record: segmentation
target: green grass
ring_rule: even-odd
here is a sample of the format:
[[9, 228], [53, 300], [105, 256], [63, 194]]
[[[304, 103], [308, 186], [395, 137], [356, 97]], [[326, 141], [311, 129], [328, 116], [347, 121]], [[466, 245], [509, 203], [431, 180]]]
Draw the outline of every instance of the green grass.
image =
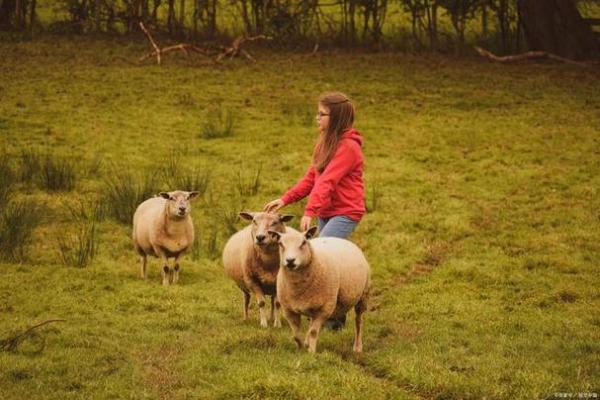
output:
[[[324, 53], [309, 57], [250, 50], [260, 62], [251, 65], [237, 60], [216, 67], [197, 57], [188, 62], [180, 55], [168, 54], [163, 66], [127, 64], [146, 51], [146, 43], [129, 43], [120, 39], [54, 38], [0, 44], [0, 145], [11, 161], [9, 201], [32, 201], [43, 210], [21, 263], [3, 263], [0, 284], [0, 340], [48, 318], [63, 318], [67, 321], [44, 326], [12, 352], [0, 352], [0, 399], [208, 398], [373, 399], [547, 398], [556, 392], [598, 392], [600, 356], [599, 234], [600, 230], [600, 82], [594, 70], [561, 64], [494, 65], [479, 60], [385, 54]], [[352, 237], [364, 250], [373, 270], [373, 299], [365, 320], [364, 355], [352, 355], [353, 316], [340, 333], [322, 332], [316, 356], [296, 350], [288, 328], [260, 330], [254, 302], [251, 321], [241, 322], [241, 294], [225, 276], [218, 256], [232, 229], [244, 226], [232, 218], [238, 210], [258, 210], [296, 181], [307, 168], [317, 128], [310, 121], [318, 94], [327, 90], [343, 90], [356, 101], [358, 127], [365, 139], [368, 214]], [[193, 216], [199, 240], [193, 254], [183, 260], [180, 286], [161, 287], [158, 261], [150, 260], [148, 283], [138, 278], [138, 261], [130, 241], [131, 200], [152, 190], [169, 190], [167, 167], [189, 177], [175, 182], [206, 182], [197, 176], [209, 176], [203, 195], [194, 200]], [[79, 227], [64, 199], [70, 203], [99, 201], [115, 205], [95, 224], [96, 255], [86, 268], [63, 267], [57, 245], [64, 236]], [[19, 175], [19, 164], [26, 154], [52, 154], [77, 162], [75, 186], [68, 192], [45, 191]], [[208, 140], [201, 133], [214, 104], [235, 114], [235, 134]], [[301, 204], [285, 209], [301, 217]]]

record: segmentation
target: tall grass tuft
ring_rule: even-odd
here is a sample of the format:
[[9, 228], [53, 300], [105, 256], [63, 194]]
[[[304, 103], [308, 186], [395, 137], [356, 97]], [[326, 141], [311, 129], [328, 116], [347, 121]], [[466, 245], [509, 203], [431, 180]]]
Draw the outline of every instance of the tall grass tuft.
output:
[[64, 265], [81, 268], [85, 267], [93, 261], [97, 251], [97, 225], [101, 216], [101, 203], [95, 203], [88, 205], [81, 201], [76, 207], [66, 206], [76, 224], [76, 228], [75, 233], [67, 234], [58, 237], [58, 248], [60, 259]]
[[230, 137], [234, 135], [235, 118], [233, 113], [229, 111], [224, 111], [219, 107], [216, 111], [210, 114], [208, 118], [202, 126], [201, 133], [202, 138], [207, 139]]
[[42, 211], [37, 203], [31, 200], [13, 201], [7, 201], [0, 210], [0, 259], [11, 262], [20, 262], [26, 260], [27, 256], [27, 248], [30, 242], [34, 230], [39, 223]]
[[19, 171], [19, 178], [21, 182], [28, 183], [33, 183], [37, 182], [40, 175], [41, 170], [42, 158], [41, 154], [36, 150], [29, 149], [27, 150], [23, 150], [21, 154], [21, 161]]
[[212, 225], [207, 233], [206, 237], [206, 249], [207, 257], [211, 259], [216, 259], [220, 254], [218, 246], [218, 230], [216, 226]]
[[372, 184], [368, 193], [367, 201], [365, 202], [367, 211], [371, 213], [376, 211], [379, 207], [382, 194], [379, 188], [379, 184], [377, 181]]
[[103, 160], [103, 155], [98, 153], [97, 153], [90, 162], [88, 166], [87, 171], [88, 176], [98, 176], [100, 173], [102, 168]]
[[42, 188], [51, 191], [71, 191], [75, 186], [77, 177], [76, 174], [76, 163], [71, 159], [64, 157], [56, 156], [51, 154], [47, 154], [42, 158], [40, 166], [40, 183]]
[[16, 175], [12, 167], [11, 163], [11, 159], [8, 154], [2, 153], [0, 156], [0, 205], [4, 205], [7, 201], [11, 194], [12, 189], [16, 180]]
[[224, 235], [229, 236], [237, 232], [236, 222], [238, 221], [238, 211], [235, 209], [221, 209], [218, 214], [220, 221], [224, 226], [225, 230]]
[[193, 170], [183, 172], [174, 178], [173, 183], [171, 187], [187, 191], [197, 191], [201, 196], [205, 193], [208, 187], [210, 179], [210, 171], [206, 170], [201, 172], [195, 169]]
[[182, 161], [180, 153], [173, 152], [161, 163], [164, 167], [161, 171], [164, 182], [168, 185], [169, 190], [174, 190], [197, 191], [202, 195], [206, 192], [210, 179], [210, 171], [206, 169], [200, 172], [197, 168], [189, 167]]
[[117, 171], [105, 178], [103, 194], [104, 195], [103, 202], [106, 215], [123, 224], [131, 224], [135, 210], [140, 203], [160, 192], [160, 186], [158, 182], [157, 174], [152, 171], [148, 171], [140, 175], [136, 176], [127, 171]]
[[191, 252], [191, 259], [195, 261], [199, 260], [201, 256], [201, 249], [202, 243], [200, 235], [196, 235], [196, 236], [192, 245]]
[[253, 173], [247, 174], [241, 170], [238, 170], [236, 175], [237, 177], [237, 188], [239, 193], [241, 197], [248, 196], [252, 196], [257, 194], [260, 188], [261, 182], [261, 174], [262, 166], [259, 166], [257, 170]]

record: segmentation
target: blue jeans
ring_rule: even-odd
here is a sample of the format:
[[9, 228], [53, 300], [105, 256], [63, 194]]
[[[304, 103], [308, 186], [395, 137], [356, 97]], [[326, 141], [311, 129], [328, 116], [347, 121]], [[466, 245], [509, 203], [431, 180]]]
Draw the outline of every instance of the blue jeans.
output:
[[336, 237], [346, 239], [350, 236], [355, 229], [358, 223], [349, 218], [345, 216], [336, 216], [328, 218], [323, 219], [318, 217], [318, 228], [320, 233], [319, 236], [322, 237]]

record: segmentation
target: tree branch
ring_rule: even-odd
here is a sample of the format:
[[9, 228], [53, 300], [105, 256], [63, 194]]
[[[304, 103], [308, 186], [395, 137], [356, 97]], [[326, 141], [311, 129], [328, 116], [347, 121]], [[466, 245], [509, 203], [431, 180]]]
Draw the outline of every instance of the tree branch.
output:
[[64, 322], [64, 319], [50, 319], [52, 320], [47, 320], [40, 323], [31, 327], [22, 333], [15, 335], [15, 336], [0, 340], [0, 351], [14, 351], [17, 347], [26, 337], [31, 335], [31, 332], [40, 327], [53, 322]]
[[584, 66], [597, 65], [597, 62], [584, 62], [576, 61], [543, 51], [531, 51], [517, 55], [501, 56], [497, 56], [487, 50], [480, 47], [474, 47], [478, 54], [492, 61], [502, 63], [510, 63], [533, 59], [548, 59], [580, 66]]

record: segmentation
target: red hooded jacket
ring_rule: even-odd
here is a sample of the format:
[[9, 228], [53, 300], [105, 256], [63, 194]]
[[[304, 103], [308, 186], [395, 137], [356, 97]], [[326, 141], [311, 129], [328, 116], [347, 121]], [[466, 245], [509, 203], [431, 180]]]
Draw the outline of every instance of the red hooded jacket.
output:
[[348, 129], [343, 136], [333, 157], [321, 174], [311, 165], [303, 178], [293, 187], [283, 195], [282, 200], [286, 205], [300, 200], [310, 194], [308, 202], [305, 208], [305, 216], [326, 218], [343, 215], [358, 222], [365, 213], [363, 172], [364, 162], [362, 151], [362, 137], [359, 132], [353, 129]]

